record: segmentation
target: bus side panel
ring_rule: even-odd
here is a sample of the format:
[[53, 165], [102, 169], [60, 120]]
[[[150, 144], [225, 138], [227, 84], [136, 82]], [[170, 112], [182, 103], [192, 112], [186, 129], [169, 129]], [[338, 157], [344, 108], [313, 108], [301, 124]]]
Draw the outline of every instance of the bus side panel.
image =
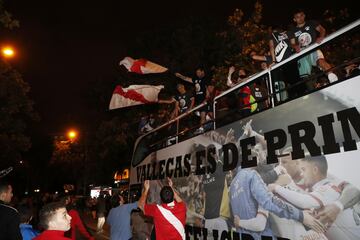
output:
[[[359, 201], [360, 177], [359, 173], [360, 145], [360, 96], [357, 91], [360, 87], [360, 76], [337, 83], [319, 91], [241, 120], [211, 132], [203, 134], [151, 154], [139, 165], [131, 170], [130, 184], [138, 184], [147, 179], [152, 179], [148, 202], [160, 202], [159, 191], [166, 182], [165, 177], [171, 177], [177, 189], [187, 205], [187, 234], [192, 240], [197, 238], [220, 239], [221, 234], [235, 240], [240, 233], [250, 235], [255, 239], [259, 239], [263, 236], [275, 236], [292, 239], [360, 239], [360, 206]], [[277, 197], [301, 210], [308, 209], [314, 215], [324, 212], [331, 205], [342, 203], [344, 209], [336, 213], [334, 223], [323, 223], [328, 225], [326, 233], [318, 233], [304, 226], [301, 222], [282, 216], [275, 208], [263, 203], [268, 196], [273, 203], [280, 205]], [[268, 150], [269, 145], [277, 156], [275, 164], [267, 164], [270, 154]], [[270, 191], [264, 196], [263, 191], [273, 188], [286, 190], [274, 190], [275, 199]], [[234, 215], [239, 215], [240, 226], [234, 226]], [[273, 137], [273, 142], [266, 141], [264, 137]], [[342, 202], [346, 197], [353, 200]], [[289, 156], [291, 161], [285, 161]]]

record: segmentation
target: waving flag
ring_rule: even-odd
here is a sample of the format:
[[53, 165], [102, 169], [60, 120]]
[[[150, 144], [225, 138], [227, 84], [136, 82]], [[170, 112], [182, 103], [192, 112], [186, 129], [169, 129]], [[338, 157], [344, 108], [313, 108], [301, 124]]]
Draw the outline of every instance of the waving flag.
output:
[[165, 87], [162, 85], [157, 86], [147, 85], [131, 85], [126, 88], [122, 88], [119, 84], [115, 89], [112, 96], [109, 107], [110, 110], [114, 109], [143, 104], [147, 104], [154, 103], [158, 101], [158, 95], [161, 89]]
[[134, 59], [130, 57], [126, 57], [118, 64], [125, 66], [129, 72], [134, 72], [140, 74], [158, 73], [162, 73], [168, 70], [168, 69], [162, 66], [152, 62], [145, 59]]

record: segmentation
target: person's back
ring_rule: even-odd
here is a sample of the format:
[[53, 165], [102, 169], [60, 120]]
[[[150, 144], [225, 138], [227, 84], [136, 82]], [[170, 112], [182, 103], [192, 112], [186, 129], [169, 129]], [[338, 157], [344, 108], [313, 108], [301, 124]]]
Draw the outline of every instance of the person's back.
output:
[[77, 239], [77, 236], [85, 237], [83, 238], [86, 239], [93, 240], [94, 238], [90, 235], [88, 231], [84, 225], [78, 210], [77, 208], [78, 204], [77, 204], [75, 196], [70, 195], [66, 195], [62, 200], [65, 204], [68, 214], [71, 218], [71, 228], [67, 233], [66, 231], [65, 236], [69, 237], [74, 240]]
[[133, 202], [135, 203], [125, 204], [120, 204], [120, 206], [111, 209], [108, 216], [107, 221], [107, 222], [110, 226], [110, 233], [111, 239], [112, 239], [123, 240], [121, 239], [127, 240], [131, 238], [132, 236], [131, 232], [130, 219], [130, 215], [132, 210], [137, 208], [137, 202]]
[[162, 204], [145, 204], [150, 186], [149, 180], [144, 181], [144, 191], [139, 201], [139, 208], [143, 210], [145, 215], [153, 217], [155, 227], [156, 237], [157, 240], [176, 240], [185, 239], [185, 231], [184, 227], [186, 222], [186, 206], [178, 194], [173, 190], [172, 183], [171, 179], [168, 179], [169, 182], [169, 186], [165, 186], [161, 189], [160, 196]]
[[85, 227], [79, 213], [76, 209], [72, 209], [68, 211], [68, 213], [71, 218], [71, 230], [70, 228], [71, 233], [71, 237], [73, 240], [77, 238], [75, 237], [78, 235], [80, 235], [86, 239], [90, 239], [92, 240], [94, 239], [89, 233]]
[[146, 240], [151, 239], [151, 235], [153, 227], [153, 222], [152, 218], [148, 217], [146, 217], [140, 209], [136, 209], [131, 212], [131, 226], [133, 239], [142, 240]]
[[181, 239], [180, 233], [178, 232], [180, 225], [185, 225], [186, 217], [185, 212], [186, 214], [186, 207], [183, 202], [177, 203], [179, 202], [174, 201], [173, 205], [171, 204], [167, 204], [163, 203], [159, 205], [155, 204], [151, 204], [145, 205], [144, 211], [146, 215], [153, 216], [156, 234], [158, 240], [164, 239], [169, 240], [175, 239], [173, 240]]
[[13, 195], [12, 192], [12, 188], [9, 184], [4, 182], [0, 182], [0, 240], [20, 240], [22, 239], [19, 226], [20, 224], [20, 218], [17, 210], [14, 208], [8, 205], [11, 201]]
[[[20, 232], [19, 225], [17, 225], [17, 230], [14, 224], [16, 223], [20, 224], [19, 216], [17, 210], [14, 208], [5, 204], [3, 203], [5, 202], [0, 201], [0, 240], [8, 240], [17, 239], [21, 240], [22, 238]], [[17, 233], [14, 236], [13, 233]]]

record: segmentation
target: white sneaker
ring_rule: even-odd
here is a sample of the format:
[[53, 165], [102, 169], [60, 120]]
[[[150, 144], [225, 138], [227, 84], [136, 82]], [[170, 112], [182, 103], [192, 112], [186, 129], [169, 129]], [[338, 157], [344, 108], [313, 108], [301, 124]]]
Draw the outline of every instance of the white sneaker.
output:
[[328, 74], [328, 78], [330, 82], [331, 83], [332, 83], [338, 80], [338, 79], [337, 75], [331, 72]]
[[204, 128], [202, 127], [199, 128], [194, 131], [194, 134], [199, 134], [204, 133]]

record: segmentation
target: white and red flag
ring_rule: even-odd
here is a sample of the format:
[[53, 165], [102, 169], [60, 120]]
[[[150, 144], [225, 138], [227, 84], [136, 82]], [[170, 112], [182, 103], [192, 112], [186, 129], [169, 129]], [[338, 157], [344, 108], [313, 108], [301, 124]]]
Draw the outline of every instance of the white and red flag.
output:
[[129, 72], [134, 72], [140, 74], [160, 73], [166, 72], [168, 69], [162, 66], [152, 62], [145, 59], [134, 59], [130, 57], [126, 57], [118, 64], [125, 66]]
[[113, 93], [110, 103], [109, 108], [110, 110], [114, 109], [143, 104], [149, 104], [158, 102], [158, 95], [161, 89], [165, 87], [162, 85], [155, 86], [149, 85], [131, 85], [127, 88], [123, 88], [119, 85], [117, 85]]

